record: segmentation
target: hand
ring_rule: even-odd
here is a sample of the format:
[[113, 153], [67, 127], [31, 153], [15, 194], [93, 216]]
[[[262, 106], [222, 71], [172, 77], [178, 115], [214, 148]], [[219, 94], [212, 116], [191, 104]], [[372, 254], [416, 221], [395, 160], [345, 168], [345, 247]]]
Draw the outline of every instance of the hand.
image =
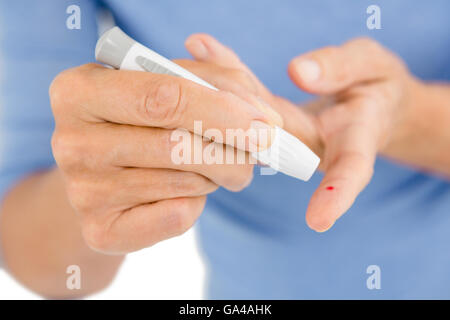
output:
[[350, 208], [358, 195], [372, 178], [375, 157], [379, 151], [399, 150], [397, 146], [408, 133], [404, 124], [409, 115], [412, 92], [419, 89], [420, 84], [410, 76], [407, 70], [399, 59], [371, 39], [359, 39], [353, 40], [339, 47], [329, 47], [305, 54], [293, 59], [288, 68], [289, 74], [294, 83], [301, 89], [319, 96], [318, 100], [309, 104], [304, 108], [299, 108], [287, 100], [274, 96], [239, 59], [235, 53], [210, 36], [201, 33], [187, 38], [186, 46], [194, 58], [205, 63], [209, 63], [235, 70], [234, 75], [229, 72], [225, 73], [206, 74], [198, 71], [199, 76], [221, 88], [228, 88], [235, 83], [240, 83], [241, 87], [236, 92], [247, 90], [253, 94], [261, 97], [283, 116], [285, 129], [295, 135], [314, 150], [322, 158], [321, 167], [326, 175], [310, 200], [305, 219], [311, 228], [320, 232], [328, 230], [340, 216]]
[[[80, 216], [82, 232], [87, 243], [93, 249], [108, 253], [124, 253], [146, 247], [164, 239], [178, 235], [190, 228], [203, 210], [206, 195], [216, 190], [219, 185], [232, 190], [241, 190], [252, 180], [253, 167], [247, 160], [245, 164], [197, 164], [174, 164], [171, 158], [171, 151], [175, 143], [169, 138], [175, 129], [182, 128], [192, 132], [195, 120], [202, 120], [203, 130], [213, 128], [225, 134], [225, 130], [231, 128], [247, 130], [254, 124], [273, 123], [270, 116], [233, 94], [223, 91], [217, 92], [181, 78], [144, 72], [111, 70], [94, 64], [90, 64], [62, 72], [53, 82], [50, 89], [50, 97], [56, 125], [52, 141], [53, 152], [58, 166], [64, 177], [70, 202]], [[221, 148], [231, 149], [235, 154], [242, 153], [249, 158], [245, 150], [234, 149], [232, 143], [227, 146], [220, 144]]]

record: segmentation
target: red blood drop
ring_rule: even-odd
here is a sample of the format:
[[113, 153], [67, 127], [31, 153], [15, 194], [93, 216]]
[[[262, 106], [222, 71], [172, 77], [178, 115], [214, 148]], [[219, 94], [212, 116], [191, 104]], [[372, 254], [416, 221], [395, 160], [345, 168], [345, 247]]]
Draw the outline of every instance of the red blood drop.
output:
[[335, 188], [333, 186], [329, 186], [325, 189], [329, 190], [333, 190]]

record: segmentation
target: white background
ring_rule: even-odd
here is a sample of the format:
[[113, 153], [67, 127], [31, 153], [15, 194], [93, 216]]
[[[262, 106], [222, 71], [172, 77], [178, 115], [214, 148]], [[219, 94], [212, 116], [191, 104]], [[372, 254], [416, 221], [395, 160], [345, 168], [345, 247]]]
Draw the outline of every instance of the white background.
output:
[[[102, 292], [89, 297], [89, 299], [203, 299], [203, 290], [205, 269], [197, 247], [195, 230], [191, 230], [183, 235], [163, 242], [152, 247], [129, 255], [111, 286]], [[40, 299], [40, 297], [27, 290], [10, 277], [4, 271], [0, 269], [0, 299]]]

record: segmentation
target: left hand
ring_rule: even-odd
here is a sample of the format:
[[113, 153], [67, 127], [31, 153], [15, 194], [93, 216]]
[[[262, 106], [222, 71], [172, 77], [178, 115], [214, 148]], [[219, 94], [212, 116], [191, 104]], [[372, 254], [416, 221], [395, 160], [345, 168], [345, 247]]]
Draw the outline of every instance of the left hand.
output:
[[285, 129], [296, 136], [318, 154], [322, 160], [320, 168], [325, 172], [324, 178], [312, 197], [306, 215], [307, 224], [319, 233], [328, 230], [340, 216], [350, 208], [358, 195], [372, 178], [375, 159], [378, 152], [395, 148], [406, 134], [403, 124], [408, 117], [412, 92], [420, 86], [419, 82], [410, 75], [401, 60], [374, 41], [366, 38], [352, 40], [339, 47], [328, 47], [293, 58], [288, 69], [291, 79], [300, 89], [319, 96], [317, 100], [301, 108], [285, 99], [273, 95], [241, 61], [235, 53], [210, 36], [203, 34], [189, 36], [185, 46], [197, 61], [183, 60], [176, 61], [222, 90], [227, 90], [253, 101], [257, 95], [282, 115]]

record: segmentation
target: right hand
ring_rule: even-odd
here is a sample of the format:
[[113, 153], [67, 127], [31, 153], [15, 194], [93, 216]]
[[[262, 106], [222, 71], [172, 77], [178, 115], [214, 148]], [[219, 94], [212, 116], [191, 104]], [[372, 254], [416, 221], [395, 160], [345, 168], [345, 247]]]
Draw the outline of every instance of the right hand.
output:
[[[56, 77], [50, 88], [50, 98], [56, 124], [52, 140], [52, 146], [55, 159], [64, 177], [69, 200], [80, 217], [82, 232], [87, 244], [95, 250], [107, 253], [120, 254], [137, 250], [182, 233], [191, 227], [202, 212], [207, 194], [216, 190], [219, 185], [236, 192], [248, 185], [252, 178], [253, 167], [250, 163], [241, 164], [205, 165], [185, 164], [175, 165], [171, 160], [171, 150], [175, 143], [170, 138], [174, 128], [184, 128], [192, 133], [195, 120], [202, 120], [203, 130], [214, 128], [219, 130], [225, 135], [226, 128], [247, 130], [255, 120], [270, 124], [274, 123], [267, 114], [236, 95], [223, 91], [214, 91], [182, 78], [136, 71], [120, 71], [108, 69], [95, 64], [89, 64], [65, 71]], [[248, 156], [246, 151], [232, 149], [234, 153], [244, 152]], [[234, 148], [225, 144], [222, 148]]]

